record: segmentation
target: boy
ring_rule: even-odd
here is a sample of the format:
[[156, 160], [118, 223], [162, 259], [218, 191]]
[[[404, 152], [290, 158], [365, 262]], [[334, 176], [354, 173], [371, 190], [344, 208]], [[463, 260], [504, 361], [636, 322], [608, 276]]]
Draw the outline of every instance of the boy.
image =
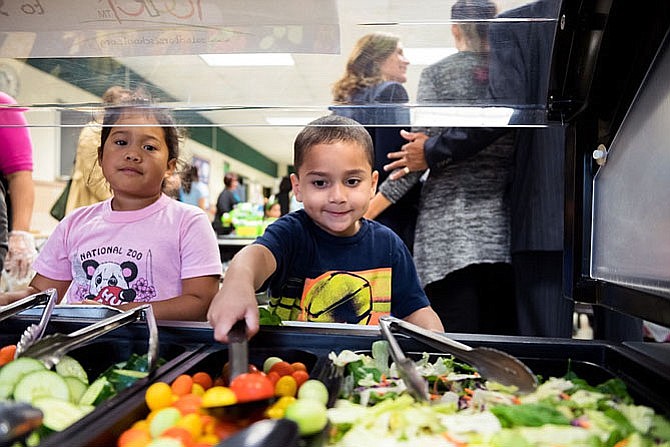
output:
[[208, 320], [213, 327], [215, 339], [226, 343], [228, 330], [238, 319], [245, 319], [249, 336], [255, 335], [259, 327], [255, 291], [269, 286], [270, 310], [287, 320], [376, 324], [380, 315], [391, 314], [431, 330], [443, 332], [443, 327], [420, 286], [411, 256], [405, 245], [392, 231], [380, 224], [362, 218], [376, 190], [378, 173], [373, 171], [374, 157], [372, 141], [364, 127], [349, 118], [332, 115], [315, 120], [299, 133], [294, 144], [294, 165], [297, 172], [290, 176], [295, 197], [303, 203], [304, 209], [285, 215], [269, 226], [261, 237], [238, 253], [230, 263], [223, 282], [208, 311]]

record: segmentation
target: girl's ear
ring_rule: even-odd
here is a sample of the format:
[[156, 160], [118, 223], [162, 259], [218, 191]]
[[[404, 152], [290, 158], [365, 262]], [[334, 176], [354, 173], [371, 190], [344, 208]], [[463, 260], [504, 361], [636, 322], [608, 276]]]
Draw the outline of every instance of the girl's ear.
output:
[[164, 177], [168, 177], [172, 175], [176, 169], [177, 159], [173, 158], [168, 161], [167, 165], [167, 169], [164, 175]]
[[101, 165], [102, 165], [103, 150], [102, 146], [99, 146], [97, 150], [97, 156], [98, 154], [97, 160], [98, 158], [98, 164]]

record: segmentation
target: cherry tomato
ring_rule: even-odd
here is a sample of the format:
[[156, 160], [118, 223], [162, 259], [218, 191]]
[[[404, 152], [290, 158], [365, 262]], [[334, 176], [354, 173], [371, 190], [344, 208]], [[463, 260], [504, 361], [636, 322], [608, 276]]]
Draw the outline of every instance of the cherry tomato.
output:
[[238, 402], [242, 402], [272, 398], [274, 395], [274, 387], [272, 383], [264, 374], [256, 373], [244, 373], [239, 375], [231, 382], [230, 387], [233, 392], [237, 396]]

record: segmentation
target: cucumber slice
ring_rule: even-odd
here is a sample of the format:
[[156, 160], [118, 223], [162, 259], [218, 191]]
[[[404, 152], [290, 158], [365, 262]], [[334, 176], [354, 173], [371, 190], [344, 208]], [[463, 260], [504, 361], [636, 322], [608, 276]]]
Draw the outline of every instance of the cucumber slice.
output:
[[94, 406], [112, 397], [115, 393], [114, 388], [110, 382], [108, 381], [106, 377], [99, 377], [90, 385], [82, 396], [79, 402], [79, 405]]
[[88, 385], [79, 379], [71, 376], [64, 377], [64, 379], [70, 392], [70, 401], [73, 403], [78, 404], [81, 398], [88, 388]]
[[66, 382], [60, 375], [55, 372], [47, 370], [30, 372], [23, 376], [16, 385], [14, 392], [14, 400], [31, 403], [40, 398], [46, 397], [50, 397], [67, 401], [70, 401], [70, 392]]
[[88, 376], [86, 372], [82, 366], [78, 361], [71, 357], [66, 355], [56, 364], [55, 369], [57, 373], [64, 377], [75, 377], [83, 382], [87, 385], [89, 384]]
[[146, 372], [123, 369], [114, 369], [107, 374], [107, 378], [117, 392], [119, 392], [131, 386], [136, 382], [141, 379], [147, 376], [149, 374]]
[[80, 419], [91, 411], [92, 407], [84, 407], [73, 404], [71, 402], [49, 397], [37, 398], [33, 403], [34, 406], [42, 411], [44, 416], [43, 421], [43, 425], [48, 428], [55, 431], [62, 431]]
[[43, 363], [35, 359], [25, 357], [21, 357], [3, 366], [0, 370], [0, 399], [7, 399], [11, 397], [15, 387], [22, 377], [29, 373], [37, 371], [46, 371], [46, 368]]

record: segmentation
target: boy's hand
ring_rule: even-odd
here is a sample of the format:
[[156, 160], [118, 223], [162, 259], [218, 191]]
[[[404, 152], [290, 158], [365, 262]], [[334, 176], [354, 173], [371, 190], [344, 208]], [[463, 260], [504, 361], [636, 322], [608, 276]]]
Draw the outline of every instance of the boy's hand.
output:
[[209, 308], [207, 315], [207, 319], [214, 330], [214, 339], [223, 343], [228, 343], [228, 333], [234, 324], [239, 320], [245, 319], [247, 330], [247, 337], [250, 338], [258, 332], [259, 328], [259, 314], [256, 296], [252, 287], [244, 291], [239, 288], [232, 288], [225, 283], [215, 296]]

